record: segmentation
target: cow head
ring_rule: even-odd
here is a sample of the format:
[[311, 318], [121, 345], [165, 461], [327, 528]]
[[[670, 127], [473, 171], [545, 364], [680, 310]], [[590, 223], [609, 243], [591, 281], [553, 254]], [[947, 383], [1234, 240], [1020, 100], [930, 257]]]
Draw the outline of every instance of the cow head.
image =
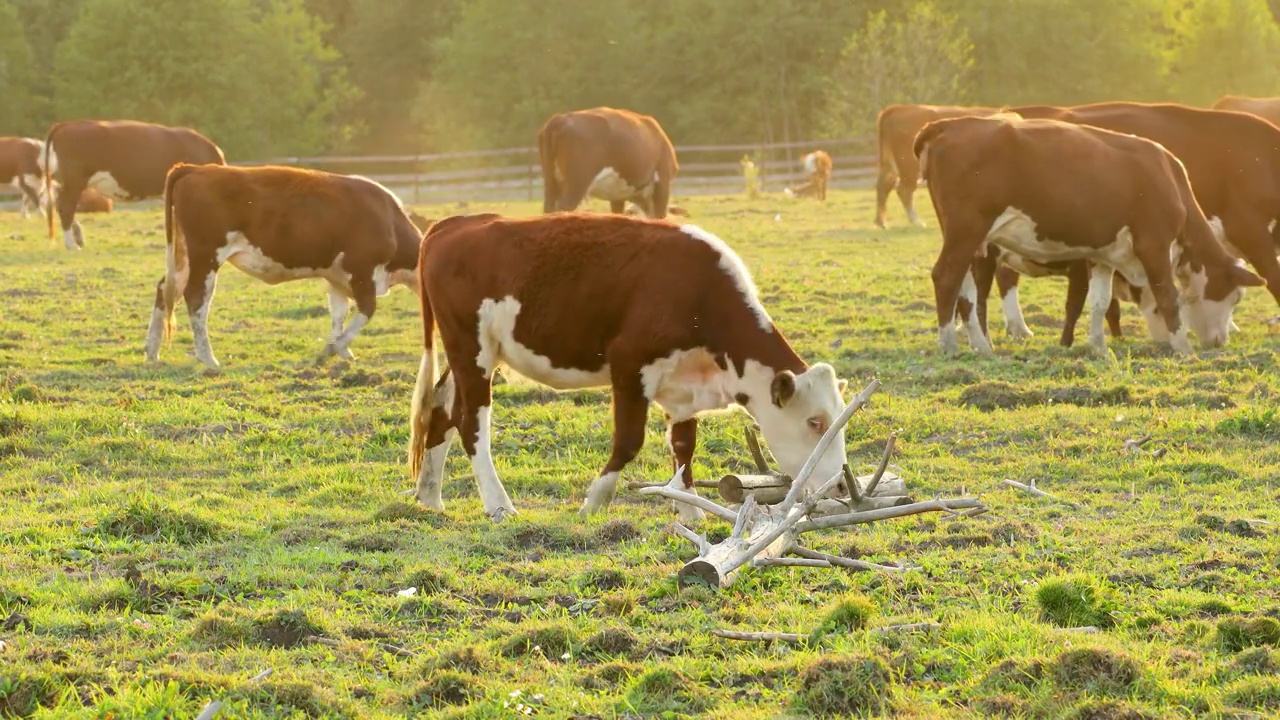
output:
[[1247, 269], [1239, 259], [1225, 264], [1205, 265], [1192, 271], [1183, 288], [1184, 315], [1192, 332], [1197, 336], [1203, 348], [1217, 348], [1226, 345], [1233, 325], [1232, 318], [1234, 308], [1243, 298], [1246, 287], [1264, 286], [1265, 281]]
[[[838, 379], [832, 365], [817, 363], [798, 375], [786, 370], [773, 374], [769, 384], [767, 397], [753, 398], [747, 408], [759, 425], [770, 450], [784, 473], [794, 478], [808, 459], [820, 439], [846, 406], [841, 395], [847, 382]], [[820, 459], [808, 482], [810, 489], [815, 489], [841, 471], [845, 461], [845, 434], [843, 428]]]

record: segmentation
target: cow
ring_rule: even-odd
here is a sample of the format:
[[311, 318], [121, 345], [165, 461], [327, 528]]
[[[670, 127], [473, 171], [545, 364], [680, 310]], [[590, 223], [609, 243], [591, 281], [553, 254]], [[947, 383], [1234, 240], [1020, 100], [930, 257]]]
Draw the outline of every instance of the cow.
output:
[[668, 215], [671, 185], [679, 170], [675, 149], [656, 119], [627, 110], [600, 107], [554, 115], [540, 129], [537, 136], [544, 186], [544, 213], [575, 210], [587, 195], [609, 201], [612, 213], [623, 214], [627, 200], [633, 202], [651, 218], [663, 218]]
[[[1085, 260], [1046, 262], [1035, 262], [1017, 254], [1001, 251], [998, 246], [987, 245], [987, 260], [995, 262], [994, 277], [1006, 323], [1006, 331], [1011, 337], [1024, 339], [1032, 337], [1033, 333], [1027, 325], [1018, 300], [1018, 288], [1020, 277], [1065, 277], [1068, 282], [1065, 309], [1065, 318], [1059, 342], [1064, 348], [1074, 345], [1074, 330], [1086, 302], [1089, 279], [1093, 264]], [[1121, 337], [1120, 314], [1120, 301], [1141, 304], [1141, 289], [1130, 284], [1118, 273], [1113, 280], [1111, 301], [1105, 314], [1106, 323], [1112, 337]], [[983, 271], [991, 272], [990, 265], [983, 267], [984, 258], [977, 258], [973, 267], [976, 283], [981, 288], [984, 283], [980, 278]], [[978, 296], [978, 311], [982, 331], [989, 336], [986, 324], [986, 298]], [[957, 307], [961, 318], [967, 317], [967, 307]]]
[[[516, 511], [494, 468], [490, 442], [491, 384], [496, 367], [503, 366], [553, 389], [611, 387], [614, 426], [611, 457], [589, 489], [579, 515], [595, 513], [610, 504], [621, 472], [642, 448], [649, 405], [655, 402], [666, 411], [668, 443], [686, 488], [693, 488], [692, 462], [699, 414], [739, 406], [755, 418], [783, 470], [794, 477], [843, 407], [843, 382], [828, 363], [807, 364], [796, 354], [764, 308], [744, 263], [724, 241], [692, 224], [577, 212], [516, 219], [490, 214], [451, 217], [437, 222], [423, 238], [418, 263], [424, 348], [412, 401], [409, 463], [420, 504], [442, 510], [441, 488], [449, 444], [456, 433], [471, 462], [486, 513], [496, 521]], [[843, 428], [815, 465], [814, 482], [823, 483], [840, 473], [845, 461]], [[438, 378], [434, 334], [438, 327], [448, 366]], [[702, 511], [682, 503], [676, 506], [683, 520], [697, 521]]]
[[915, 210], [913, 197], [920, 180], [920, 166], [912, 151], [914, 139], [922, 127], [935, 120], [970, 115], [984, 116], [998, 112], [998, 108], [901, 104], [893, 104], [882, 109], [877, 117], [877, 136], [876, 227], [887, 228], [887, 203], [890, 191], [895, 189], [911, 223], [921, 227], [926, 226]]
[[[163, 192], [167, 249], [166, 275], [157, 284], [153, 312], [144, 349], [148, 361], [157, 362], [161, 340], [172, 337], [174, 308], [180, 293], [187, 305], [198, 360], [210, 368], [218, 366], [208, 338], [208, 315], [219, 268], [227, 262], [269, 285], [310, 277], [327, 281], [332, 330], [319, 360], [335, 355], [351, 360], [350, 344], [376, 311], [376, 299], [401, 284], [418, 289], [414, 272], [421, 233], [411, 221], [397, 195], [368, 178], [281, 166], [240, 167], [211, 164], [178, 164], [168, 174]], [[355, 301], [357, 313], [345, 327], [350, 298]]]
[[1226, 95], [1217, 101], [1211, 108], [1215, 110], [1243, 112], [1251, 114], [1266, 120], [1276, 126], [1280, 126], [1280, 97], [1270, 97], [1260, 98], [1230, 95]]
[[828, 153], [822, 150], [817, 150], [803, 156], [802, 161], [806, 177], [806, 183], [796, 188], [784, 188], [784, 193], [789, 197], [799, 197], [812, 196], [822, 201], [826, 200], [827, 190], [832, 168], [832, 160]]
[[108, 213], [112, 211], [113, 207], [113, 200], [100, 194], [92, 188], [86, 188], [81, 194], [76, 206], [77, 213]]
[[[25, 220], [29, 217], [29, 209], [33, 207], [44, 215], [46, 202], [41, 179], [44, 174], [44, 166], [41, 140], [34, 138], [7, 136], [0, 138], [0, 182], [12, 184], [20, 193], [19, 204], [21, 217]], [[56, 168], [56, 154], [53, 161]]]
[[1009, 109], [1027, 118], [1047, 118], [1130, 134], [1155, 141], [1175, 155], [1185, 168], [1198, 204], [1208, 218], [1220, 221], [1228, 251], [1245, 258], [1265, 281], [1272, 296], [1280, 305], [1280, 239], [1275, 236], [1280, 209], [1280, 128], [1258, 117], [1247, 113], [1196, 108], [1170, 103], [1109, 102], [1069, 107], [1045, 106], [1022, 106]]
[[[1037, 262], [1089, 260], [1095, 263], [1089, 272], [1090, 342], [1104, 352], [1103, 315], [1110, 306], [1114, 273], [1153, 293], [1148, 325], [1158, 341], [1167, 339], [1177, 353], [1192, 353], [1182, 320], [1174, 277], [1179, 278], [1188, 319], [1204, 347], [1215, 347], [1227, 342], [1233, 309], [1247, 288], [1263, 282], [1224, 250], [1196, 201], [1181, 161], [1158, 143], [1137, 136], [1053, 120], [1027, 120], [1014, 113], [951, 118], [930, 123], [917, 135], [912, 152], [919, 158], [942, 229], [944, 244], [933, 269], [940, 346], [947, 355], [957, 352], [955, 314], [962, 291], [972, 305], [984, 290], [976, 287], [970, 268], [989, 244]], [[990, 345], [974, 312], [967, 321], [972, 346], [981, 353], [990, 354]]]
[[[159, 197], [163, 194], [168, 170], [178, 163], [226, 165], [222, 150], [210, 140], [193, 129], [167, 126], [130, 120], [73, 120], [56, 123], [49, 130], [45, 140], [45, 155], [55, 154], [62, 186], [56, 204], [66, 248], [72, 250], [84, 247], [84, 236], [79, 222], [75, 220], [76, 206], [85, 188], [91, 187], [104, 196], [117, 201], [139, 200]], [[52, 168], [45, 167], [46, 194], [52, 186]], [[51, 241], [54, 235], [54, 220], [48, 213], [48, 233]]]

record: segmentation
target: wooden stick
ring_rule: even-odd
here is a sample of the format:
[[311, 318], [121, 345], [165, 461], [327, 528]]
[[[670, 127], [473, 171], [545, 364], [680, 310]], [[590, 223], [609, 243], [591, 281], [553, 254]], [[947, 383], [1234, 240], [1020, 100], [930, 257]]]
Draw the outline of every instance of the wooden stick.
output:
[[219, 713], [223, 703], [219, 701], [211, 701], [205, 705], [201, 712], [196, 718], [196, 720], [211, 720]]
[[818, 491], [806, 499], [801, 505], [799, 512], [789, 512], [783, 521], [763, 535], [760, 539], [748, 546], [740, 556], [733, 558], [725, 564], [725, 574], [730, 573], [735, 569], [749, 562], [758, 554], [794, 528], [803, 517], [807, 515], [822, 498], [843, 479], [843, 474], [837, 474], [821, 486]]
[[841, 433], [855, 412], [860, 409], [879, 388], [881, 384], [878, 379], [873, 379], [844, 409], [819, 440], [813, 451], [793, 480], [791, 489], [781, 505], [784, 512], [790, 510], [797, 502], [801, 490], [815, 470], [822, 457], [837, 435]]
[[1079, 507], [1076, 503], [1059, 498], [1036, 487], [1034, 479], [1028, 484], [1023, 483], [1009, 479], [1004, 479], [1001, 484], [1022, 490], [1034, 496], [1050, 499], [1067, 504], [1074, 507]]
[[736, 522], [737, 514], [695, 493], [691, 493], [683, 490], [683, 465], [681, 465], [667, 484], [655, 487], [641, 488], [639, 493], [649, 495], [656, 495], [695, 506], [718, 517], [731, 523]]
[[1133, 439], [1127, 439], [1123, 445], [1123, 449], [1127, 451], [1132, 452], [1139, 450], [1146, 444], [1151, 441], [1153, 436], [1149, 434], [1145, 434], [1141, 438]]
[[828, 568], [832, 567], [831, 563], [825, 559], [802, 558], [756, 558], [752, 564], [756, 567], [781, 566], [815, 567], [824, 568]]
[[897, 632], [931, 631], [941, 629], [941, 624], [926, 622], [917, 623], [893, 625], [879, 627], [872, 630], [872, 634], [889, 634]]
[[881, 462], [874, 473], [863, 491], [865, 495], [872, 495], [884, 474], [887, 468], [893, 452], [897, 436], [896, 431], [890, 433]]
[[687, 528], [679, 523], [673, 523], [672, 527], [673, 531], [693, 543], [698, 551], [700, 556], [709, 549], [710, 545], [704, 535], [700, 535]]
[[774, 632], [748, 632], [713, 629], [709, 633], [714, 636], [732, 640], [751, 641], [776, 641], [797, 644], [805, 641], [807, 636], [794, 633]]
[[380, 642], [376, 645], [384, 651], [397, 656], [408, 658], [417, 657], [418, 653], [402, 647], [390, 643]]
[[874, 570], [893, 572], [904, 572], [910, 568], [903, 567], [882, 565], [829, 554], [794, 545], [789, 551], [806, 559], [825, 561], [830, 564], [852, 569], [865, 571]]
[[[669, 482], [650, 482], [634, 481], [627, 484], [628, 489], [638, 490], [647, 488], [662, 487], [668, 486]], [[695, 487], [711, 489], [715, 489], [719, 487], [719, 482], [702, 480], [693, 482]]]
[[249, 683], [255, 683], [264, 680], [272, 674], [273, 674], [273, 668], [268, 667], [256, 675], [249, 679]]
[[955, 499], [923, 501], [906, 505], [867, 511], [825, 516], [800, 522], [797, 527], [799, 533], [822, 529], [868, 523], [928, 512], [947, 512], [953, 510], [982, 507], [981, 501], [975, 498], [959, 498]]
[[944, 522], [979, 516], [988, 512], [990, 508], [982, 507], [971, 509], [943, 518]]
[[750, 426], [745, 426], [745, 431], [746, 443], [754, 461], [758, 472], [762, 474], [772, 474], [772, 471], [760, 445], [758, 439]]

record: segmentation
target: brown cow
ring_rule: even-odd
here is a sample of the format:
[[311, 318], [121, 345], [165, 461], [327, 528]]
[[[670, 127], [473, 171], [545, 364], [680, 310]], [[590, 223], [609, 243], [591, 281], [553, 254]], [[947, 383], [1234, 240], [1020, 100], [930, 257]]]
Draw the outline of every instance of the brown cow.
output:
[[[92, 187], [104, 196], [116, 200], [137, 200], [159, 197], [164, 193], [166, 176], [170, 168], [179, 163], [226, 165], [224, 155], [214, 143], [194, 130], [126, 120], [105, 121], [75, 120], [56, 123], [49, 131], [45, 141], [45, 154], [55, 153], [62, 186], [56, 204], [67, 249], [84, 248], [83, 230], [75, 218], [76, 206], [85, 188]], [[45, 179], [46, 193], [52, 184], [52, 172], [46, 168]], [[53, 238], [53, 219], [50, 213], [48, 220], [49, 239]]]
[[[1018, 300], [1018, 285], [1020, 276], [1037, 277], [1065, 277], [1068, 281], [1064, 322], [1059, 343], [1067, 348], [1074, 344], [1074, 330], [1086, 302], [1089, 279], [1093, 264], [1086, 260], [1049, 262], [1035, 262], [1017, 254], [1001, 251], [998, 246], [987, 245], [988, 258], [996, 259], [995, 282], [1000, 296], [1008, 334], [1015, 338], [1029, 338], [1034, 335], [1027, 325]], [[1120, 322], [1120, 300], [1141, 304], [1141, 289], [1131, 285], [1118, 273], [1113, 280], [1112, 299], [1104, 317], [1112, 337], [1122, 336]], [[979, 315], [983, 332], [990, 336], [986, 326], [985, 297], [978, 295]], [[974, 264], [975, 281], [980, 289], [984, 284], [980, 278], [982, 258], [978, 258]], [[960, 306], [957, 313], [966, 318], [967, 309]]]
[[1073, 107], [1036, 106], [1016, 107], [1010, 110], [1028, 118], [1039, 117], [1092, 126], [1153, 140], [1174, 154], [1183, 165], [1203, 214], [1220, 220], [1228, 250], [1244, 257], [1266, 281], [1271, 295], [1280, 304], [1280, 239], [1273, 237], [1280, 210], [1280, 128], [1253, 115], [1238, 112], [1211, 110], [1164, 103], [1107, 102]]
[[86, 188], [82, 193], [76, 205], [76, 211], [79, 213], [108, 213], [112, 211], [113, 207], [113, 200], [100, 194], [92, 188]]
[[[1243, 295], [1243, 287], [1263, 283], [1224, 250], [1197, 204], [1181, 162], [1159, 144], [1136, 136], [1051, 120], [1027, 120], [1009, 112], [995, 116], [955, 118], [932, 122], [918, 133], [915, 146], [943, 232], [943, 248], [932, 271], [942, 351], [953, 354], [957, 349], [954, 320], [958, 298], [962, 292], [976, 305], [974, 281], [969, 269], [988, 243], [1038, 262], [1090, 260], [1091, 343], [1104, 351], [1103, 317], [1111, 302], [1113, 274], [1119, 272], [1132, 284], [1150, 289], [1159, 322], [1148, 322], [1156, 339], [1167, 339], [1178, 353], [1192, 352], [1180, 316], [1175, 276], [1180, 279], [1191, 325], [1205, 347], [1224, 344], [1230, 331], [1231, 312]], [[990, 353], [990, 344], [973, 312], [968, 319], [970, 341], [979, 352]]]
[[551, 116], [538, 132], [538, 144], [544, 184], [544, 213], [575, 210], [587, 195], [608, 201], [614, 213], [623, 214], [627, 200], [634, 202], [650, 217], [663, 218], [667, 215], [671, 186], [679, 168], [673, 145], [659, 124], [653, 117], [619, 109], [600, 107]]
[[[374, 314], [378, 298], [400, 283], [416, 289], [415, 267], [420, 234], [397, 197], [386, 188], [366, 178], [297, 168], [272, 166], [246, 167], [178, 164], [169, 172], [163, 194], [168, 252], [166, 276], [157, 284], [154, 307], [145, 347], [147, 359], [157, 361], [161, 340], [171, 337], [177, 296], [182, 294], [188, 309], [197, 359], [211, 368], [218, 365], [209, 341], [207, 320], [219, 267], [226, 262], [271, 285], [310, 277], [327, 280], [332, 331], [320, 359], [336, 354], [351, 359], [349, 345]], [[356, 301], [357, 313], [344, 330], [350, 299]]]
[[[439, 510], [446, 453], [456, 430], [470, 459], [486, 512], [496, 519], [516, 511], [495, 471], [489, 443], [492, 376], [500, 364], [553, 389], [612, 387], [614, 427], [611, 458], [587, 493], [581, 514], [599, 511], [611, 501], [621, 471], [642, 448], [649, 405], [656, 401], [667, 413], [669, 445], [690, 488], [698, 415], [737, 404], [756, 419], [782, 469], [794, 476], [843, 407], [840, 382], [829, 364], [807, 365], [792, 349], [763, 307], [744, 263], [723, 241], [695, 226], [601, 214], [573, 213], [515, 220], [489, 214], [448, 218], [436, 223], [423, 239], [418, 262], [425, 348], [412, 401], [410, 459], [420, 503]], [[821, 484], [839, 473], [845, 461], [843, 429], [817, 464], [814, 481]], [[438, 323], [448, 363], [445, 373], [437, 379], [434, 335]], [[701, 517], [701, 511], [681, 504], [676, 507], [686, 521]]]
[[877, 123], [878, 152], [877, 157], [876, 211], [875, 225], [882, 228], [887, 227], [887, 202], [890, 191], [895, 189], [911, 223], [921, 227], [925, 226], [914, 209], [913, 195], [921, 179], [919, 163], [913, 152], [913, 143], [917, 134], [926, 124], [941, 119], [971, 115], [985, 116], [997, 112], [997, 108], [977, 107], [894, 104], [886, 107], [878, 114]]
[[784, 193], [789, 197], [800, 197], [811, 196], [825, 202], [832, 168], [832, 159], [824, 150], [817, 150], [803, 156], [802, 161], [806, 175], [806, 182], [796, 188], [784, 188]]
[[0, 183], [11, 183], [20, 193], [20, 213], [23, 220], [29, 217], [29, 208], [33, 207], [43, 214], [45, 213], [44, 193], [41, 179], [44, 173], [41, 141], [35, 138], [15, 137], [0, 137]]
[[1273, 97], [1259, 98], [1230, 95], [1226, 95], [1217, 101], [1211, 108], [1217, 110], [1243, 112], [1251, 114], [1264, 119], [1276, 126], [1280, 126], [1280, 97]]

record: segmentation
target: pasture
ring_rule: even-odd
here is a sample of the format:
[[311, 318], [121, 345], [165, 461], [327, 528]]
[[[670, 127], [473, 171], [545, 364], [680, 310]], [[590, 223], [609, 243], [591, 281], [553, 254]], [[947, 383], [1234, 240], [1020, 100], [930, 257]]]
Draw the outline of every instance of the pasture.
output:
[[[894, 198], [888, 231], [873, 229], [870, 191], [833, 191], [827, 204], [781, 198], [677, 197], [696, 223], [736, 248], [754, 275], [768, 310], [805, 359], [831, 361], [855, 393], [873, 376], [885, 384], [848, 427], [850, 462], [856, 473], [870, 472], [890, 431], [899, 431], [897, 467], [917, 498], [979, 496], [992, 512], [956, 522], [927, 515], [806, 537], [817, 549], [920, 569], [894, 574], [780, 567], [749, 571], [727, 591], [676, 587], [675, 572], [694, 548], [669, 532], [671, 504], [622, 490], [609, 511], [582, 522], [575, 513], [609, 451], [611, 422], [606, 391], [556, 393], [509, 376], [495, 386], [493, 453], [519, 514], [496, 526], [485, 517], [460, 447], [451, 450], [443, 515], [411, 504], [405, 456], [409, 399], [422, 343], [415, 296], [395, 288], [352, 346], [357, 361], [313, 365], [329, 329], [323, 283], [308, 280], [269, 288], [230, 267], [221, 272], [209, 327], [222, 369], [208, 372], [196, 364], [184, 305], [158, 366], [143, 362], [142, 345], [166, 251], [157, 203], [84, 218], [87, 249], [74, 254], [45, 239], [42, 223], [0, 216], [0, 717], [194, 717], [209, 699], [223, 701], [222, 717], [771, 717], [851, 712], [925, 718], [998, 716], [1049, 718], [1260, 717], [1280, 710], [1280, 526], [1280, 510], [1280, 336], [1266, 332], [1276, 308], [1265, 292], [1251, 291], [1235, 314], [1240, 330], [1225, 349], [1179, 359], [1149, 343], [1136, 308], [1124, 308], [1124, 339], [1110, 339], [1114, 360], [1057, 345], [1064, 281], [1026, 279], [1021, 294], [1033, 340], [1006, 339], [997, 299], [991, 311], [995, 358], [939, 356], [929, 273], [940, 242], [925, 190], [916, 203], [930, 228], [909, 228]], [[694, 473], [702, 481], [747, 468], [742, 412], [705, 419]], [[645, 448], [622, 481], [665, 481], [672, 469], [655, 407]], [[744, 643], [710, 637], [710, 628], [812, 632], [837, 609], [826, 630], [800, 645]], [[533, 215], [540, 203], [415, 207], [426, 217], [485, 210]], [[1030, 481], [1071, 505], [999, 486], [1005, 478]], [[1148, 434], [1163, 456], [1123, 451], [1124, 440]], [[930, 632], [876, 634], [877, 626], [938, 622]], [[720, 539], [730, 527], [709, 519], [702, 529]]]

